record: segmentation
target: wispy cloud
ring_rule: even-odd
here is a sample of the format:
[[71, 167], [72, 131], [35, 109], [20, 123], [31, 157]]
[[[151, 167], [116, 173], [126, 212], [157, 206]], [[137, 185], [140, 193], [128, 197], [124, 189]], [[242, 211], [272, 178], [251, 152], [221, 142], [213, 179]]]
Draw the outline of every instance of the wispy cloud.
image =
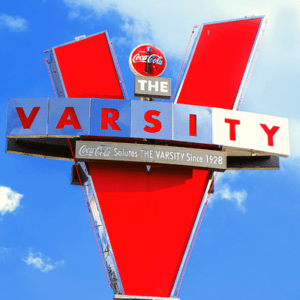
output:
[[42, 272], [48, 272], [59, 266], [61, 266], [64, 264], [64, 260], [58, 261], [60, 262], [51, 263], [51, 259], [42, 254], [41, 252], [33, 253], [33, 249], [30, 249], [29, 252], [28, 257], [22, 260], [28, 265], [31, 265]]
[[247, 15], [266, 15], [270, 20], [268, 27], [268, 32], [274, 32], [278, 33], [277, 25], [278, 21], [276, 22], [278, 16], [282, 11], [282, 6], [294, 12], [298, 18], [300, 5], [298, 0], [291, 0], [287, 1], [281, 0], [253, 2], [245, 0], [240, 0], [237, 6], [236, 1], [228, 0], [225, 5], [223, 0], [213, 0], [208, 2], [196, 0], [192, 0], [188, 1], [183, 4], [181, 0], [173, 0], [172, 2], [157, 0], [153, 0], [150, 5], [145, 6], [136, 0], [121, 1], [117, 0], [63, 0], [69, 6], [73, 16], [81, 17], [85, 15], [94, 15], [100, 17], [109, 12], [113, 11], [119, 14], [123, 20], [123, 24], [120, 24], [121, 29], [126, 35], [133, 42], [142, 35], [145, 43], [147, 37], [153, 39], [153, 42], [167, 54], [177, 58], [182, 58], [193, 27], [194, 26], [202, 23], [216, 21], [226, 19], [241, 18]]
[[247, 197], [247, 192], [244, 190], [234, 190], [231, 186], [234, 182], [238, 176], [239, 172], [235, 171], [227, 171], [224, 173], [218, 173], [215, 185], [215, 192], [210, 196], [209, 201], [210, 206], [212, 207], [212, 205], [215, 201], [222, 200], [228, 201], [234, 204], [237, 209], [238, 210], [244, 213], [246, 212], [246, 209], [244, 205], [245, 201]]
[[0, 214], [3, 215], [10, 212], [10, 213], [14, 211], [20, 206], [20, 202], [23, 196], [23, 195], [11, 190], [11, 188], [3, 186], [0, 186]]
[[123, 17], [124, 23], [121, 27], [121, 29], [125, 34], [127, 36], [127, 40], [131, 42], [127, 44], [129, 45], [133, 43], [135, 44], [144, 43], [149, 43], [153, 42], [152, 34], [151, 25], [148, 21], [144, 20], [139, 20], [131, 19], [127, 17]]
[[[237, 5], [237, 0], [215, 0], [207, 1], [191, 0], [184, 3], [180, 0], [167, 1], [155, 0], [145, 7], [137, 0], [120, 1], [116, 0], [63, 0], [70, 9], [70, 14], [73, 18], [77, 18], [90, 20], [95, 19], [100, 20], [104, 15], [112, 12], [118, 14], [118, 21], [119, 31], [115, 31], [114, 42], [118, 45], [132, 49], [140, 43], [152, 43], [159, 47], [168, 58], [173, 59], [181, 64], [194, 26], [203, 23], [240, 18], [255, 15], [266, 15], [268, 23], [262, 44], [243, 106], [247, 105], [248, 111], [254, 111], [258, 113], [268, 113], [275, 116], [293, 116], [298, 119], [297, 110], [290, 108], [299, 106], [298, 101], [299, 97], [298, 86], [300, 55], [300, 0], [271, 0], [257, 1], [239, 0]], [[169, 64], [167, 69], [175, 72], [177, 78], [179, 67], [175, 64]], [[285, 100], [288, 96], [289, 104], [287, 107]], [[193, 44], [195, 34], [191, 40]], [[115, 20], [113, 14], [111, 19]], [[251, 89], [251, 85], [256, 87]]]
[[26, 31], [28, 28], [28, 22], [23, 18], [21, 18], [17, 16], [12, 16], [2, 13], [4, 14], [0, 14], [0, 28], [7, 28], [12, 31]]
[[1, 246], [0, 249], [0, 253], [7, 253], [8, 252], [8, 248]]
[[6, 258], [4, 257], [8, 254], [9, 250], [8, 248], [1, 246], [0, 249], [0, 258]]

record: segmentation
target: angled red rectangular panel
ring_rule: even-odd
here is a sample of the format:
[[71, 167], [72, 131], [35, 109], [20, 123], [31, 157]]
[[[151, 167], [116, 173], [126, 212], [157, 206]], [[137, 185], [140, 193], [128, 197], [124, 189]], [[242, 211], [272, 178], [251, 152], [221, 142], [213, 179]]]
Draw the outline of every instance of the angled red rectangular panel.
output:
[[190, 57], [186, 65], [186, 69], [176, 97], [175, 103], [214, 107], [229, 109], [235, 108], [240, 96], [254, 56], [255, 49], [258, 43], [260, 30], [264, 17], [254, 17], [231, 21], [203, 25], [199, 32], [191, 51]]
[[103, 32], [89, 37], [60, 46], [52, 48], [52, 52], [54, 56], [55, 61], [60, 83], [62, 84], [63, 93], [63, 97], [76, 98], [92, 98], [115, 99], [125, 99], [120, 81], [117, 67], [108, 38], [107, 32]]
[[92, 177], [98, 200], [124, 291], [126, 295], [169, 297], [171, 293], [180, 266], [203, 198], [210, 175], [210, 171], [182, 168], [167, 165], [161, 166], [152, 166], [148, 173], [145, 165], [122, 163], [111, 163], [88, 163], [88, 167]]

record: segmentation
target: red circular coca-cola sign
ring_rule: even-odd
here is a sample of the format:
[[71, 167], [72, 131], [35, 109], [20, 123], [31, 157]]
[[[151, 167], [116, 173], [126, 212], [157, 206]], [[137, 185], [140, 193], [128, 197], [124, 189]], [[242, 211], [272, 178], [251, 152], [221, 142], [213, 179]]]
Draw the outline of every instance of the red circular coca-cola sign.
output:
[[148, 44], [144, 44], [136, 47], [131, 53], [129, 59], [129, 64], [132, 71], [135, 75], [148, 76], [154, 77], [157, 76], [161, 76], [165, 70], [167, 64], [166, 59], [164, 55], [156, 46]]

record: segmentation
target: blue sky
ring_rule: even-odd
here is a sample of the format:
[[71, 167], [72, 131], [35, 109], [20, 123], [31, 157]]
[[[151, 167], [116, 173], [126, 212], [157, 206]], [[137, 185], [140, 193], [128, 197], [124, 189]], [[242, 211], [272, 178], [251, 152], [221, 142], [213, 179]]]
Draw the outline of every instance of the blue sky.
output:
[[163, 51], [169, 62], [164, 76], [176, 81], [193, 25], [254, 15], [267, 15], [268, 24], [241, 110], [288, 118], [290, 127], [291, 153], [290, 158], [280, 159], [280, 171], [242, 171], [219, 174], [215, 187], [216, 191], [208, 206], [197, 238], [178, 297], [182, 299], [257, 299], [300, 299], [300, 207], [299, 202], [300, 128], [300, 3], [296, 0], [227, 1], [177, 0], [170, 1], [64, 0], [11, 0], [0, 4], [0, 54], [1, 58], [0, 87], [0, 107], [2, 114], [0, 121], [0, 159], [1, 163], [0, 186], [0, 299], [58, 299], [113, 299], [113, 292], [109, 288], [88, 217], [80, 187], [70, 186], [70, 171], [72, 163], [5, 153], [5, 143], [6, 111], [8, 98], [54, 97], [44, 59], [43, 50], [68, 42], [83, 34], [89, 35], [106, 30], [113, 42], [129, 97], [133, 96], [133, 76], [128, 65], [128, 58], [132, 49], [141, 43], [153, 43]]

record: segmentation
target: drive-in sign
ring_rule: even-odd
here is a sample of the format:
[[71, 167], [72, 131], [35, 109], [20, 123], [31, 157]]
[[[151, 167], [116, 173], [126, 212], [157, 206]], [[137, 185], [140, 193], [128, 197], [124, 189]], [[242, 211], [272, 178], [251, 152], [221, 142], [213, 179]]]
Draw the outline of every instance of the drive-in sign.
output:
[[[239, 167], [240, 161], [253, 169], [252, 158], [261, 158], [256, 169], [274, 162], [275, 156], [289, 156], [288, 119], [262, 115], [235, 110], [240, 103], [257, 48], [261, 40], [264, 16], [201, 25], [195, 33], [194, 43], [190, 48], [172, 98], [168, 103], [132, 100], [128, 96], [107, 31], [50, 49], [49, 64], [59, 99], [50, 98], [28, 99], [10, 99], [8, 105], [7, 132], [7, 152], [34, 155], [52, 158], [74, 160], [78, 179], [85, 189], [100, 247], [104, 255], [105, 265], [116, 299], [158, 299], [162, 297], [176, 297], [203, 210], [207, 203], [205, 196], [211, 189], [214, 170], [223, 171], [232, 163], [235, 169]], [[166, 58], [155, 45], [145, 44], [135, 48], [130, 55], [129, 64], [135, 75], [135, 96], [166, 99], [170, 97], [170, 81], [166, 78], [158, 78], [166, 69]], [[240, 160], [234, 161], [237, 156]]]

